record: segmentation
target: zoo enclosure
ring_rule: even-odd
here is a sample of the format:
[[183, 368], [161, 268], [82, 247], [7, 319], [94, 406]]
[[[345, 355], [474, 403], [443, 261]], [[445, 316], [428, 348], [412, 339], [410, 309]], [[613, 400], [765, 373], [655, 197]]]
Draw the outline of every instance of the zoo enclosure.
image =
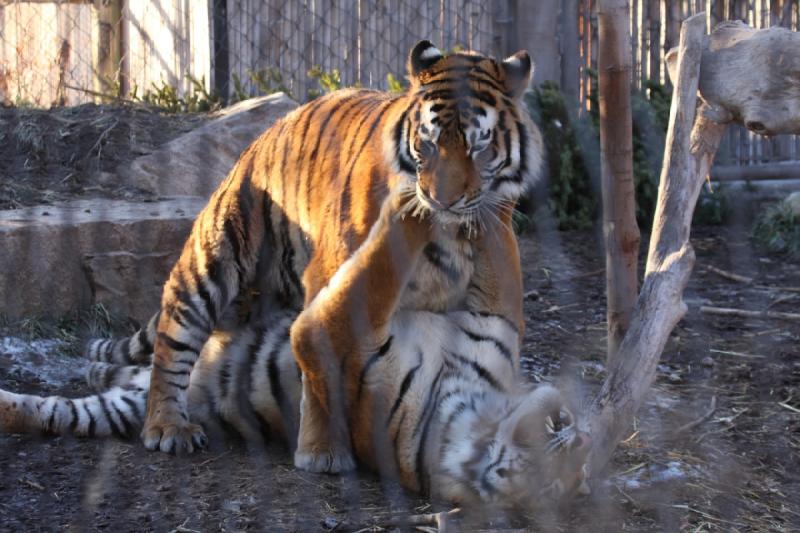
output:
[[[359, 85], [386, 89], [404, 75], [406, 53], [417, 40], [429, 38], [445, 50], [473, 49], [501, 56], [522, 47], [531, 50], [537, 63], [536, 81], [553, 80], [578, 101], [581, 110], [589, 109], [593, 90], [591, 76], [597, 60], [597, 0], [500, 0], [493, 2], [466, 0], [91, 0], [30, 1], [0, 0], [0, 101], [7, 105], [73, 105], [115, 96], [138, 97], [155, 88], [175, 88], [177, 96], [199, 91], [216, 92], [225, 100], [284, 89], [300, 101], [314, 96], [323, 87]], [[705, 9], [711, 26], [721, 20], [741, 19], [756, 28], [779, 25], [798, 30], [799, 0], [632, 0], [631, 5], [631, 31], [634, 86], [646, 91], [648, 79], [667, 84], [663, 59], [665, 51], [677, 44], [680, 20]], [[729, 166], [800, 160], [800, 139], [788, 135], [768, 140], [732, 126], [721, 146], [718, 162]], [[767, 176], [776, 173], [765, 166]]]

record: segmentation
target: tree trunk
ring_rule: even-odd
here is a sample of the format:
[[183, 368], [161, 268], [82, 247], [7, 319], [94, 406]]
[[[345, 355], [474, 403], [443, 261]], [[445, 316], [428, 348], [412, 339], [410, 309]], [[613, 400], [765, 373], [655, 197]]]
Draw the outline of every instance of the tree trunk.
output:
[[649, 0], [650, 47], [649, 72], [649, 78], [657, 82], [661, 82], [661, 50], [660, 46], [661, 40], [661, 21], [660, 0]]
[[678, 76], [672, 78], [675, 86], [657, 204], [644, 281], [630, 328], [609, 370], [609, 376], [591, 406], [589, 424], [593, 443], [590, 461], [592, 472], [596, 474], [606, 465], [619, 441], [625, 436], [654, 379], [658, 362], [671, 331], [687, 310], [681, 298], [694, 263], [694, 253], [688, 241], [693, 211], [704, 179], [710, 168], [725, 127], [702, 115], [693, 128], [706, 23], [704, 14], [699, 14], [685, 21], [681, 34]]
[[580, 41], [578, 28], [579, 10], [579, 0], [564, 0], [561, 13], [561, 36], [562, 56], [561, 87], [567, 101], [567, 108], [572, 113], [577, 114], [580, 86], [580, 53], [579, 49]]
[[637, 265], [640, 236], [635, 216], [635, 191], [632, 167], [632, 118], [630, 98], [631, 94], [631, 53], [629, 33], [629, 8], [627, 0], [600, 0], [598, 6], [599, 35], [598, 70], [603, 216], [603, 227], [606, 249], [606, 273], [608, 340], [608, 362], [612, 362], [622, 339], [628, 328], [638, 292]]
[[560, 69], [561, 61], [557, 33], [561, 2], [557, 0], [539, 0], [535, 2], [529, 2], [522, 0], [517, 0], [515, 7], [515, 22], [517, 29], [517, 38], [518, 46], [528, 50], [532, 57], [534, 65], [533, 84], [540, 84], [545, 81], [554, 81], [558, 83], [561, 77]]

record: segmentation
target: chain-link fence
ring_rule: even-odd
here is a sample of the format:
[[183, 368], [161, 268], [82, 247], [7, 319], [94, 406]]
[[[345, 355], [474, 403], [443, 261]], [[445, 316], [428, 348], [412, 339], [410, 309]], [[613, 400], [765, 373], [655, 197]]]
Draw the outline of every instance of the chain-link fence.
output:
[[178, 96], [197, 91], [217, 91], [224, 100], [283, 90], [302, 102], [327, 88], [356, 85], [386, 89], [403, 79], [408, 51], [418, 39], [428, 38], [444, 49], [473, 49], [495, 53], [500, 42], [495, 13], [499, 4], [468, 0], [353, 0], [334, 3], [326, 0], [228, 0], [190, 1], [184, 0], [65, 2], [38, 3], [7, 1], [0, 2], [0, 97], [5, 104], [68, 105], [94, 100], [103, 95], [143, 96], [147, 92], [175, 88]]
[[[499, 56], [520, 48], [530, 47], [544, 73], [548, 63], [556, 62], [555, 77], [566, 93], [574, 93], [589, 109], [592, 99], [592, 72], [596, 65], [597, 35], [596, 0], [573, 1], [576, 21], [563, 15], [548, 32], [555, 45], [541, 48], [541, 28], [531, 31], [518, 17], [531, 6], [521, 1], [437, 0], [65, 0], [27, 2], [0, 0], [0, 103], [37, 106], [68, 105], [101, 100], [105, 96], [155, 100], [160, 104], [185, 98], [223, 103], [281, 90], [304, 102], [323, 91], [350, 85], [396, 90], [403, 84], [407, 52], [418, 39], [430, 39], [444, 50], [471, 49]], [[789, 1], [755, 4], [740, 0], [677, 2], [641, 0], [632, 3], [631, 21], [634, 86], [645, 88], [649, 80], [668, 84], [663, 66], [664, 52], [676, 44], [680, 19], [705, 8], [713, 21], [740, 18], [757, 28], [779, 25], [794, 29], [798, 28], [798, 3]], [[718, 160], [725, 164], [741, 165], [797, 159], [800, 154], [800, 140], [788, 136], [766, 140], [739, 128], [730, 128]], [[536, 57], [536, 50], [548, 50], [544, 57]]]
[[90, 4], [22, 3], [0, 2], [0, 102], [7, 104], [29, 104], [40, 106], [74, 104], [89, 100], [91, 96], [71, 88], [94, 90], [94, 69], [96, 49], [92, 44], [98, 41], [100, 26], [97, 21], [97, 12]]
[[[227, 93], [283, 89], [302, 100], [324, 87], [359, 85], [387, 89], [393, 80], [403, 80], [408, 51], [419, 39], [430, 39], [444, 49], [475, 49], [489, 52], [493, 50], [495, 33], [492, 3], [471, 0], [423, 2], [404, 0], [361, 0], [348, 2], [273, 0], [261, 1], [245, 0], [237, 2], [213, 2], [214, 29], [224, 28], [228, 35], [215, 35], [215, 39], [227, 44], [227, 50], [221, 46], [215, 49], [215, 72], [220, 89]], [[218, 82], [224, 76], [227, 84]], [[227, 62], [227, 73], [223, 61]]]

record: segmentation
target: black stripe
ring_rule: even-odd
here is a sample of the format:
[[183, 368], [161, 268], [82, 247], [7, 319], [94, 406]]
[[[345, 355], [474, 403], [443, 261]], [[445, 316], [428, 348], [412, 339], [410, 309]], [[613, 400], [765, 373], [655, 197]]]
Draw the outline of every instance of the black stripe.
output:
[[139, 346], [141, 347], [141, 351], [149, 353], [153, 351], [153, 345], [147, 335], [147, 329], [142, 328], [137, 335], [139, 339]]
[[494, 191], [500, 188], [501, 185], [508, 183], [520, 184], [522, 180], [521, 176], [518, 172], [512, 176], [503, 176], [494, 178], [490, 187], [490, 190]]
[[267, 167], [273, 167], [275, 155], [278, 149], [279, 140], [283, 138], [283, 133], [288, 121], [283, 117], [270, 128], [269, 131], [268, 138], [270, 143], [269, 152], [267, 156]]
[[124, 363], [129, 364], [133, 363], [133, 360], [131, 356], [131, 339], [127, 339], [126, 342], [121, 342], [121, 358]]
[[452, 90], [448, 89], [437, 89], [439, 90], [427, 91], [423, 91], [422, 95], [422, 99], [427, 101], [434, 100], [452, 100], [455, 98], [455, 94]]
[[408, 152], [407, 140], [409, 132], [406, 129], [406, 135], [403, 135], [404, 131], [404, 123], [407, 117], [408, 112], [408, 108], [406, 108], [398, 119], [394, 129], [394, 141], [398, 159], [398, 166], [401, 171], [411, 174], [415, 174], [416, 170], [416, 165], [405, 156]]
[[158, 371], [166, 374], [180, 376], [185, 376], [190, 374], [190, 370], [174, 370], [168, 369], [158, 363], [153, 363], [154, 368], [158, 369]]
[[450, 351], [446, 351], [447, 356], [454, 358], [459, 362], [470, 366], [475, 371], [477, 375], [495, 389], [501, 392], [505, 392], [504, 388], [490, 372], [484, 367], [475, 361], [474, 360], [470, 360], [460, 355]]
[[379, 358], [385, 355], [389, 350], [393, 340], [393, 336], [390, 336], [384, 344], [380, 347], [378, 351], [372, 354], [367, 360], [361, 370], [359, 377], [357, 397], [357, 402], [361, 402], [360, 401], [365, 380], [367, 374], [373, 365], [377, 362]]
[[143, 421], [143, 415], [139, 408], [138, 404], [136, 402], [125, 395], [121, 395], [121, 400], [127, 404], [138, 421], [141, 422]]
[[[167, 312], [177, 312], [179, 309], [178, 304], [181, 304], [204, 322], [199, 329], [204, 332], [209, 333], [212, 329], [208, 322], [210, 315], [208, 309], [209, 303], [204, 300], [205, 314], [203, 314], [195, 303], [191, 297], [195, 294], [201, 294], [200, 291], [206, 289], [200, 285], [199, 279], [190, 266], [189, 270], [197, 288], [190, 292], [186, 282], [186, 272], [180, 264], [176, 265], [177, 273], [176, 279], [178, 287], [177, 290], [173, 287], [174, 296], [177, 302], [164, 307]], [[157, 334], [158, 320], [153, 325], [152, 339], [154, 344]], [[150, 325], [148, 325], [148, 336], [149, 334]], [[150, 353], [154, 349], [150, 347]]]
[[135, 428], [127, 418], [125, 414], [111, 401], [111, 406], [119, 417], [124, 427], [124, 437], [130, 437], [135, 433]]
[[[225, 282], [224, 275], [224, 271], [225, 265], [218, 259], [210, 259], [206, 267], [208, 274], [209, 281], [219, 290], [219, 308], [215, 310], [215, 318], [218, 313], [223, 313], [229, 302], [229, 288]], [[216, 317], [214, 322], [216, 323]]]
[[[430, 478], [424, 467], [425, 450], [427, 443], [427, 437], [431, 421], [434, 417], [435, 408], [432, 406], [439, 403], [438, 399], [440, 391], [440, 380], [444, 369], [442, 365], [430, 389], [424, 410], [420, 422], [424, 419], [424, 424], [418, 445], [415, 465], [416, 475], [421, 491], [425, 494], [430, 493], [429, 486]], [[419, 428], [419, 422], [414, 432], [415, 434]]]
[[[327, 128], [335, 116], [337, 120], [333, 125], [347, 125], [346, 117], [348, 112], [352, 109], [356, 109], [362, 104], [367, 103], [372, 100], [369, 98], [363, 98], [364, 94], [359, 92], [352, 94], [340, 99], [336, 104], [332, 110], [329, 110], [319, 129], [314, 148], [312, 149], [309, 161], [313, 162], [313, 166], [308, 170], [306, 177], [306, 189], [307, 209], [311, 209], [311, 204], [310, 200], [313, 181], [312, 176], [320, 175], [324, 165], [327, 155], [331, 152], [338, 157], [339, 152], [337, 147], [329, 147], [336, 139], [336, 135], [331, 135], [331, 139], [323, 151], [323, 156], [318, 158], [318, 154], [325, 136]], [[354, 100], [354, 104], [346, 109], [344, 105]], [[310, 211], [306, 214], [310, 215]]]
[[112, 435], [118, 438], [123, 438], [124, 436], [121, 429], [117, 425], [112, 416], [110, 412], [103, 396], [98, 394], [97, 398], [104, 415], [108, 422], [112, 432]]
[[[212, 298], [204, 283], [204, 280], [196, 270], [190, 268], [195, 284], [195, 290], [202, 300], [206, 309], [206, 313], [210, 325], [213, 325], [217, 323], [217, 310]], [[187, 293], [186, 297], [180, 300], [190, 306], [194, 304], [191, 299], [191, 295]]]
[[519, 137], [519, 146], [520, 158], [519, 171], [521, 174], [527, 171], [526, 147], [528, 143], [528, 137], [527, 130], [522, 122], [517, 122], [518, 133]]
[[163, 331], [158, 333], [158, 338], [162, 340], [171, 350], [181, 352], [189, 352], [199, 354], [199, 350], [190, 346], [189, 345], [175, 339]]
[[70, 408], [71, 415], [72, 417], [68, 429], [68, 433], [74, 433], [74, 431], [77, 426], [79, 419], [79, 415], [74, 400], [68, 398], [68, 404]]
[[469, 411], [469, 406], [466, 402], [462, 400], [457, 405], [451, 412], [442, 428], [441, 434], [443, 439], [443, 444], [450, 442], [448, 435], [449, 435], [450, 426], [454, 423], [454, 421], [464, 413]]
[[301, 294], [302, 292], [302, 284], [296, 271], [294, 261], [295, 255], [295, 251], [290, 238], [288, 225], [289, 223], [288, 217], [284, 215], [281, 222], [281, 228], [282, 240], [284, 243], [284, 258], [283, 267], [287, 269], [291, 284], [291, 287], [294, 288], [296, 293]]
[[498, 351], [510, 362], [512, 362], [512, 355], [510, 349], [498, 339], [494, 337], [481, 335], [461, 327], [461, 331], [469, 338], [473, 341], [478, 342], [489, 342], [493, 343]]
[[[258, 359], [258, 353], [263, 344], [264, 344], [268, 329], [262, 326], [256, 333], [252, 342], [248, 348], [249, 357], [248, 358], [247, 375], [249, 376], [247, 394], [249, 399], [254, 389], [254, 381], [256, 377], [255, 365]], [[255, 410], [251, 402], [251, 406]]]
[[280, 373], [277, 362], [277, 355], [289, 340], [289, 331], [287, 330], [273, 346], [271, 351], [268, 355], [267, 360], [267, 371], [272, 395], [275, 400], [280, 412], [283, 416], [284, 420], [287, 420], [288, 412], [287, 398], [282, 384], [280, 378]]
[[90, 410], [87, 403], [83, 404], [84, 409], [88, 416], [89, 420], [89, 425], [87, 433], [90, 438], [95, 437], [96, 433], [96, 421], [94, 416]]
[[395, 459], [395, 464], [398, 465], [402, 464], [398, 455], [399, 451], [398, 445], [400, 436], [406, 416], [407, 412], [408, 411], [404, 410], [398, 423], [396, 432], [393, 437], [393, 448]]
[[437, 385], [441, 379], [447, 362], [441, 366], [428, 392], [422, 414], [421, 414], [413, 431], [412, 436], [416, 436], [419, 432], [422, 424], [430, 409], [432, 409], [432, 396]]
[[[199, 315], [195, 316], [196, 310], [187, 306], [187, 308], [180, 307], [175, 309], [175, 316], [176, 318], [180, 317], [183, 322], [195, 329], [205, 332], [209, 331], [207, 324], [198, 319], [199, 316], [203, 320], [206, 318]], [[185, 329], [191, 329], [184, 325]]]
[[497, 318], [502, 320], [507, 326], [511, 328], [514, 332], [519, 333], [519, 330], [515, 323], [506, 317], [502, 315], [487, 312], [477, 311], [470, 311], [471, 315], [476, 317], [493, 318]]
[[[344, 214], [346, 220], [352, 219], [351, 183], [353, 172], [366, 146], [373, 142], [372, 136], [393, 102], [379, 101], [364, 112], [365, 117], [372, 114], [375, 109], [384, 106], [378, 112], [370, 125], [365, 137], [354, 156], [352, 156], [354, 146], [357, 141], [365, 123], [362, 121], [353, 136], [349, 145], [345, 159], [348, 168], [348, 172], [342, 187], [341, 197], [339, 201], [340, 206], [346, 205], [348, 208], [348, 213]], [[343, 214], [340, 211], [340, 221]]]
[[[298, 166], [295, 179], [295, 205], [299, 216], [299, 208], [300, 204], [298, 200], [302, 183], [304, 163], [305, 159], [303, 157], [306, 153], [306, 142], [308, 139], [312, 120], [321, 106], [329, 101], [333, 96], [326, 95], [319, 98], [307, 107], [302, 118], [306, 119], [304, 127], [302, 125], [300, 136], [301, 140], [298, 154], [301, 156], [297, 158]], [[306, 207], [306, 216], [310, 219], [310, 193], [308, 189], [310, 182], [310, 174], [306, 174], [306, 195], [305, 199]], [[305, 239], [301, 239], [306, 255], [311, 254]], [[285, 171], [285, 169], [280, 170]]]
[[449, 254], [441, 246], [434, 242], [429, 242], [425, 247], [423, 251], [424, 255], [431, 264], [444, 273], [451, 282], [456, 283], [461, 279], [461, 272], [451, 264]]
[[118, 365], [114, 365], [107, 370], [105, 374], [104, 385], [106, 389], [110, 388], [115, 381], [116, 381], [117, 375], [124, 367]]
[[[493, 79], [482, 76], [471, 69], [465, 69], [470, 71], [465, 76], [449, 77], [445, 76], [436, 78], [424, 84], [426, 88], [439, 86], [441, 84], [461, 85], [474, 84], [484, 84], [501, 93], [505, 93], [505, 90]], [[471, 97], [471, 93], [479, 92], [484, 96], [490, 94], [483, 91], [475, 91], [469, 86], [470, 92], [466, 94]], [[490, 100], [495, 103], [490, 105], [496, 105], [496, 100], [492, 97], [491, 99], [487, 99], [487, 104]], [[474, 97], [481, 99], [476, 96]]]
[[488, 481], [488, 476], [489, 472], [501, 462], [505, 454], [506, 450], [506, 446], [502, 445], [500, 453], [497, 459], [486, 467], [481, 477], [481, 486], [486, 492], [491, 494], [495, 493], [497, 489]]
[[423, 355], [421, 350], [418, 350], [418, 364], [409, 371], [404, 378], [401, 384], [399, 393], [391, 409], [387, 422], [387, 428], [391, 423], [392, 419], [400, 406], [417, 372], [422, 367], [422, 359]]
[[179, 384], [169, 380], [164, 380], [165, 384], [173, 386], [181, 390], [184, 390], [188, 389], [188, 383], [186, 384]]
[[241, 265], [243, 264], [242, 250], [243, 244], [243, 238], [238, 229], [234, 224], [233, 220], [229, 218], [226, 218], [223, 224], [223, 231], [227, 240], [230, 244], [233, 257], [239, 267], [237, 270], [242, 271]]
[[223, 399], [227, 398], [229, 390], [228, 386], [231, 378], [230, 368], [231, 360], [227, 358], [223, 363], [220, 369], [219, 374], [219, 378], [218, 383], [220, 390], [220, 395]]
[[53, 431], [53, 426], [55, 419], [58, 404], [58, 400], [53, 400], [53, 407], [46, 424], [46, 428], [45, 428], [47, 432], [52, 433]]
[[[112, 351], [107, 348], [113, 343], [113, 339], [106, 339], [101, 341], [97, 348], [96, 355], [96, 359], [102, 361], [109, 362], [109, 357]], [[99, 359], [102, 357], [104, 359]]]
[[506, 168], [512, 165], [512, 154], [511, 137], [511, 133], [510, 129], [504, 132], [504, 140], [506, 152], [506, 157], [503, 164], [502, 168]]

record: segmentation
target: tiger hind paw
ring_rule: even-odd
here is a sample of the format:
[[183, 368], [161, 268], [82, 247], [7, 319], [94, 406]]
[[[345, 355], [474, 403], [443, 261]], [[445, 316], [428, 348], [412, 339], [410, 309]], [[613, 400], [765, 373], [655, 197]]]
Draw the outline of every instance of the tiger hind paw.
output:
[[356, 466], [355, 461], [352, 455], [348, 450], [332, 448], [333, 449], [313, 450], [296, 450], [294, 457], [294, 463], [297, 468], [307, 471], [317, 473], [328, 473], [335, 474], [354, 470]]

